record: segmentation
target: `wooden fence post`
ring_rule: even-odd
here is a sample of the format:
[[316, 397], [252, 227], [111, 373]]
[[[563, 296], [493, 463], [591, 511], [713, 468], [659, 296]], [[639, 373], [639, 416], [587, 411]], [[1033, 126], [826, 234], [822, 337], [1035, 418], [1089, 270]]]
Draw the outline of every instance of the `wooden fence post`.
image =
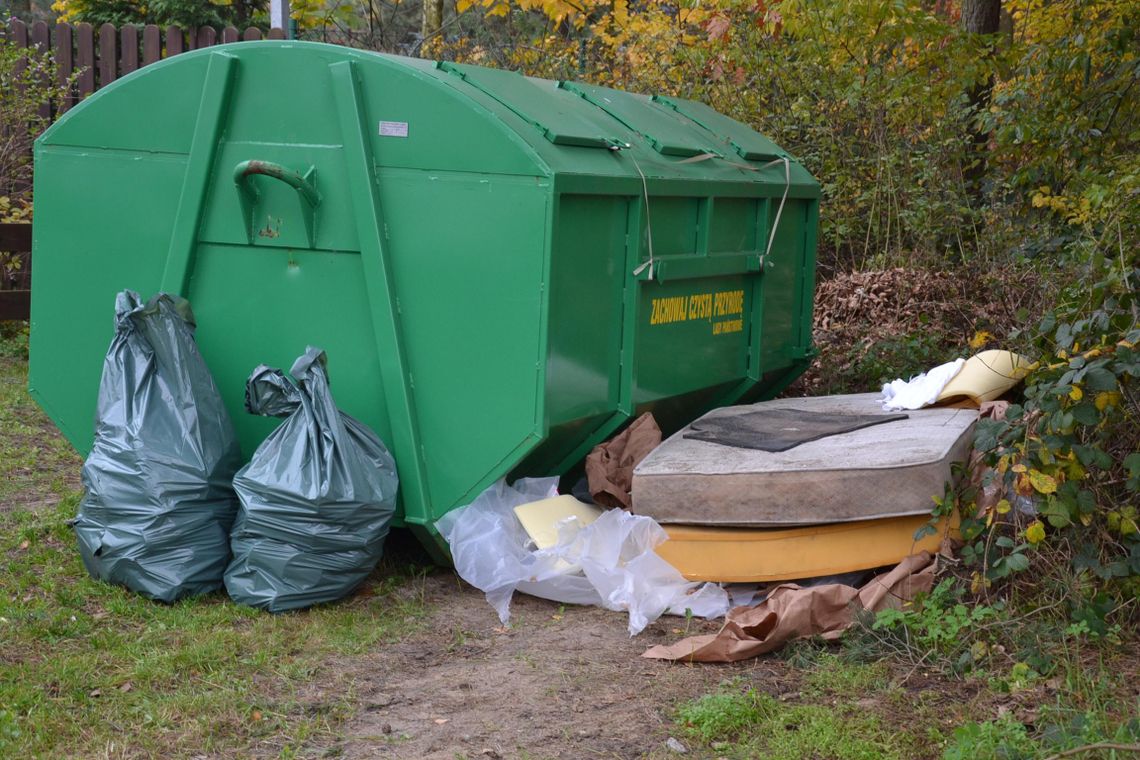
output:
[[157, 26], [152, 24], [149, 24], [144, 27], [143, 36], [143, 56], [142, 65], [145, 66], [159, 61], [162, 57], [162, 43], [161, 32]]
[[123, 76], [139, 69], [139, 36], [138, 29], [132, 25], [127, 25], [122, 27], [120, 35], [120, 71]]
[[[74, 53], [73, 30], [70, 24], [60, 23], [55, 26], [55, 40], [54, 53], [59, 86], [63, 86], [71, 76], [74, 70]], [[74, 86], [71, 86], [57, 105], [57, 114], [62, 114], [75, 104]]]
[[[33, 23], [31, 30], [31, 40], [36, 50], [40, 54], [50, 54], [50, 39], [49, 30], [47, 24], [41, 21]], [[39, 105], [38, 112], [39, 116], [46, 119], [50, 119], [52, 114], [52, 107], [49, 99]], [[46, 77], [40, 78], [40, 84], [44, 86], [49, 84]]]
[[176, 26], [168, 26], [166, 30], [166, 57], [170, 57], [184, 52], [186, 48], [182, 30]]
[[27, 272], [30, 266], [31, 236], [32, 225], [24, 223], [0, 223], [0, 251], [29, 254], [24, 260], [24, 268], [16, 289], [10, 290], [0, 289], [0, 320], [24, 320], [29, 318], [30, 310], [30, 292], [28, 288], [29, 283]]
[[98, 88], [102, 88], [110, 84], [117, 79], [117, 39], [118, 35], [115, 26], [109, 23], [104, 23], [99, 30], [99, 42], [98, 63], [99, 75]]
[[216, 43], [217, 33], [213, 27], [204, 26], [199, 28], [197, 32], [195, 49], [199, 49], [212, 46]]
[[80, 101], [96, 89], [95, 70], [94, 34], [92, 26], [87, 23], [80, 23], [74, 29], [77, 39], [77, 67], [81, 69], [78, 81], [78, 100]]

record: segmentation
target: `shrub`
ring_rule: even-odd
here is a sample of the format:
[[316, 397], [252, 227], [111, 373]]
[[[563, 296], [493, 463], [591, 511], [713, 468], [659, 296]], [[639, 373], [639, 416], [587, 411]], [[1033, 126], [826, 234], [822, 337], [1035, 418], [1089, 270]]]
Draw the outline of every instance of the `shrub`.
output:
[[[31, 178], [32, 142], [50, 123], [50, 103], [62, 97], [70, 88], [71, 82], [58, 83], [56, 67], [52, 58], [33, 49], [22, 48], [0, 35], [0, 197], [6, 196], [18, 198], [30, 195]], [[0, 212], [7, 216], [11, 209], [3, 208]], [[4, 24], [0, 21], [0, 33], [4, 32]]]

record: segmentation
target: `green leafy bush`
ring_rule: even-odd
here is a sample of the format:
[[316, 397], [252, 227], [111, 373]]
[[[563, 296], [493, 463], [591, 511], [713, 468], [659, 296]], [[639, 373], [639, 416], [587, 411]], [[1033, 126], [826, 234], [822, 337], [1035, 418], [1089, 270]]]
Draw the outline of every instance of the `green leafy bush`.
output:
[[1099, 258], [1080, 267], [1083, 276], [1059, 294], [1060, 305], [1039, 324], [1033, 345], [1036, 362], [1026, 379], [1022, 402], [1010, 406], [1003, 419], [981, 420], [975, 432], [975, 449], [982, 456], [973, 486], [942, 501], [935, 514], [958, 508], [963, 512], [963, 560], [975, 566], [974, 585], [976, 591], [1035, 566], [1037, 582], [1061, 572], [1057, 585], [1065, 588], [1066, 602], [1074, 620], [1086, 620], [1094, 632], [1103, 631], [1105, 618], [1119, 602], [1134, 598], [1140, 589], [1140, 389], [1140, 303], [1134, 283], [1140, 282], [1140, 271], [1133, 262]]

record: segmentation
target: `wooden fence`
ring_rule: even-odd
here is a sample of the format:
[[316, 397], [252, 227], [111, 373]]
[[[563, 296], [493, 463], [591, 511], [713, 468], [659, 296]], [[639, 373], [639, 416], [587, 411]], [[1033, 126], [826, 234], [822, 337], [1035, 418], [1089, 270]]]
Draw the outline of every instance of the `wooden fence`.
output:
[[[57, 66], [59, 82], [64, 84], [76, 73], [76, 83], [59, 102], [42, 104], [39, 114], [46, 118], [61, 114], [91, 93], [144, 66], [186, 51], [232, 42], [286, 38], [284, 32], [276, 27], [264, 35], [260, 29], [250, 27], [242, 32], [232, 26], [219, 31], [211, 27], [187, 30], [172, 25], [163, 30], [154, 25], [116, 27], [107, 23], [97, 29], [86, 23], [74, 24], [61, 23], [50, 26], [41, 21], [30, 25], [12, 18], [3, 29], [3, 36], [17, 46], [52, 53]], [[0, 272], [0, 320], [29, 319], [30, 300], [31, 225], [0, 223], [0, 254], [19, 257], [20, 267], [11, 273]]]
[[[12, 283], [0, 283], [0, 321], [28, 319], [30, 307], [30, 293], [26, 271], [19, 273], [20, 277], [11, 277]], [[0, 251], [6, 251], [15, 254], [25, 254], [30, 258], [32, 237], [30, 224], [14, 223], [0, 223]], [[16, 289], [7, 289], [3, 286], [16, 284]], [[0, 277], [4, 274], [0, 269]]]
[[[60, 82], [65, 82], [78, 71], [78, 80], [70, 95], [54, 107], [56, 113], [62, 113], [87, 95], [144, 66], [183, 52], [226, 43], [266, 39], [284, 39], [286, 35], [281, 29], [273, 28], [266, 35], [258, 28], [250, 27], [243, 32], [229, 26], [219, 31], [212, 27], [184, 30], [176, 25], [161, 29], [156, 25], [116, 27], [106, 23], [97, 29], [86, 23], [73, 24], [61, 23], [51, 26], [41, 21], [30, 25], [13, 18], [7, 24], [4, 36], [19, 47], [33, 47], [42, 52], [51, 52], [57, 65]], [[42, 114], [51, 117], [51, 104], [44, 104]]]

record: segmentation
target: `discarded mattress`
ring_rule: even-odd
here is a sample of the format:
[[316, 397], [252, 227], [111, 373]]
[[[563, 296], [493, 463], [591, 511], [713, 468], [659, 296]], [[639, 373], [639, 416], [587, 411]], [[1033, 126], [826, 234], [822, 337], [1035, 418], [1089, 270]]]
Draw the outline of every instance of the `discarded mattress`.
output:
[[952, 519], [939, 521], [934, 533], [917, 540], [914, 535], [930, 519], [927, 515], [779, 529], [712, 528], [677, 525], [663, 525], [670, 539], [656, 547], [658, 555], [677, 568], [687, 580], [738, 583], [781, 581], [835, 575], [894, 564], [911, 555], [924, 551], [937, 553], [945, 535], [957, 536], [958, 517], [955, 513]]
[[[913, 411], [904, 419], [822, 438], [779, 452], [725, 446], [686, 437], [691, 428], [711, 419], [754, 412], [761, 409], [787, 409], [820, 413], [869, 415], [882, 414], [879, 393], [787, 399], [714, 410], [667, 439], [634, 469], [632, 489], [633, 513], [650, 516], [663, 525], [684, 524], [708, 527], [736, 526], [758, 528], [791, 527], [930, 514], [933, 496], [943, 494], [946, 483], [952, 480], [951, 463], [967, 460], [978, 415], [977, 409], [931, 408]], [[807, 575], [797, 568], [795, 578]]]

